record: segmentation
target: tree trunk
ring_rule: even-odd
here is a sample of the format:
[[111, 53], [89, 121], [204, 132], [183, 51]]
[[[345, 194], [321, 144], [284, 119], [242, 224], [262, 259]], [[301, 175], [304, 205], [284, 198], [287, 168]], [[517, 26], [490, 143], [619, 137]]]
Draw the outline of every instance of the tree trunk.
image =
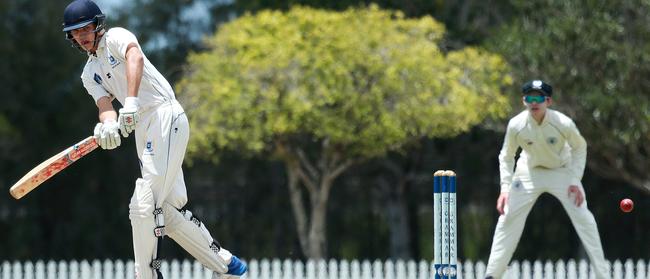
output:
[[307, 250], [308, 252], [310, 246], [309, 243], [307, 227], [308, 220], [307, 219], [306, 209], [302, 198], [302, 192], [300, 188], [300, 182], [298, 176], [298, 171], [299, 165], [289, 163], [287, 164], [288, 180], [288, 184], [290, 199], [295, 220], [297, 233], [302, 250], [305, 255]]
[[377, 183], [382, 197], [381, 202], [385, 205], [384, 216], [389, 228], [389, 245], [390, 257], [393, 259], [409, 259], [413, 258], [411, 238], [411, 227], [406, 195], [410, 183], [416, 178], [415, 170], [420, 163], [421, 157], [415, 151], [407, 157], [408, 159], [401, 165], [396, 161], [390, 159], [382, 160], [381, 164], [386, 170], [383, 175], [377, 177]]
[[327, 198], [315, 197], [316, 201], [312, 201], [311, 224], [309, 232], [309, 249], [307, 252], [307, 257], [311, 259], [324, 259], [326, 255], [326, 226], [327, 204]]
[[[300, 148], [289, 149], [285, 146], [281, 146], [282, 155], [287, 167], [289, 192], [299, 240], [303, 254], [310, 259], [324, 259], [327, 253], [326, 248], [327, 241], [326, 230], [327, 207], [329, 196], [334, 180], [353, 164], [352, 160], [340, 161], [340, 154], [323, 151], [323, 155], [318, 160], [318, 167], [311, 162]], [[309, 197], [309, 208], [305, 204], [305, 197]], [[304, 188], [307, 193], [303, 193]]]
[[393, 191], [393, 195], [389, 196], [386, 209], [386, 216], [390, 233], [390, 240], [389, 244], [390, 257], [393, 259], [411, 259], [412, 257], [410, 238], [409, 216], [403, 191]]

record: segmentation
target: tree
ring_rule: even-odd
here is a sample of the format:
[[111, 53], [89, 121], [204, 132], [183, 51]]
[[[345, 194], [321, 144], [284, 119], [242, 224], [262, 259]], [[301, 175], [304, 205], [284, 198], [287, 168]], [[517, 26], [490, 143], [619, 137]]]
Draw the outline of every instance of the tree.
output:
[[475, 48], [469, 48], [445, 54], [436, 46], [444, 34], [444, 27], [431, 18], [405, 19], [401, 13], [381, 10], [373, 7], [334, 12], [294, 6], [289, 12], [267, 11], [242, 17], [221, 27], [216, 35], [208, 40], [211, 50], [190, 55], [187, 75], [180, 81], [177, 91], [191, 112], [190, 120], [194, 130], [188, 151], [191, 158], [217, 158], [223, 150], [237, 150], [251, 154], [268, 154], [284, 162], [288, 175], [288, 185], [300, 243], [305, 255], [310, 258], [324, 258], [327, 203], [330, 191], [336, 178], [353, 165], [395, 150], [401, 150], [424, 137], [450, 137], [467, 130], [486, 118], [503, 116], [508, 108], [507, 99], [500, 94], [502, 85], [510, 83], [506, 65], [500, 57]]
[[554, 85], [559, 108], [573, 116], [582, 132], [590, 144], [588, 166], [602, 177], [624, 181], [650, 195], [650, 175], [647, 170], [650, 165], [650, 96], [646, 77], [650, 74], [650, 31], [647, 27], [650, 23], [650, 4], [646, 1], [583, 1], [582, 5], [570, 1], [548, 0], [542, 2], [512, 1], [522, 16], [501, 30], [500, 35], [491, 40], [490, 48], [506, 56], [514, 69], [518, 69], [516, 78], [522, 80], [537, 77], [546, 79]]

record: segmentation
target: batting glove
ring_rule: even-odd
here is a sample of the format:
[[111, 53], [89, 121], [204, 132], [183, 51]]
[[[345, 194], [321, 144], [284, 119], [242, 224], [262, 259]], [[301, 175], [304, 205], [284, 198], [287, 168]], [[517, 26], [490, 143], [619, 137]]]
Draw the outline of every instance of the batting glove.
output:
[[110, 119], [102, 123], [98, 123], [95, 127], [94, 132], [94, 136], [97, 142], [101, 148], [109, 150], [113, 149], [121, 145], [121, 139], [119, 135], [119, 126], [114, 120]]
[[131, 132], [135, 130], [137, 123], [139, 119], [138, 110], [139, 106], [137, 97], [126, 97], [123, 108], [120, 109], [118, 119], [119, 125], [119, 129], [122, 134], [125, 138], [128, 137]]

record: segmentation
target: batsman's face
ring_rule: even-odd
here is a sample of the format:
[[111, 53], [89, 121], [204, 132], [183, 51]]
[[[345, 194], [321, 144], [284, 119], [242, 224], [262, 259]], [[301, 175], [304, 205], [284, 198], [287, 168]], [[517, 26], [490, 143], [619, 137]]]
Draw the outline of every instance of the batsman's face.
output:
[[78, 44], [85, 50], [91, 52], [95, 50], [95, 43], [96, 33], [94, 32], [95, 28], [95, 24], [90, 24], [83, 27], [70, 31], [73, 37]]

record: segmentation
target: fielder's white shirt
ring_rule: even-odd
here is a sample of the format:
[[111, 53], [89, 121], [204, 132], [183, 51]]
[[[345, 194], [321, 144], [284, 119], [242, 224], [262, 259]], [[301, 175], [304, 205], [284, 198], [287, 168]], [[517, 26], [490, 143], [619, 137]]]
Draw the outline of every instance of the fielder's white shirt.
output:
[[[122, 104], [127, 96], [126, 57], [125, 58], [127, 47], [130, 43], [134, 43], [141, 49], [136, 37], [129, 31], [123, 28], [118, 27], [107, 30], [99, 42], [95, 55], [90, 54], [81, 76], [82, 81], [85, 88], [95, 101], [105, 96], [115, 98]], [[166, 101], [175, 99], [172, 87], [168, 82], [143, 54], [144, 60], [143, 74], [138, 93], [138, 97], [141, 110], [146, 110], [166, 102]]]
[[517, 163], [517, 168], [534, 168], [538, 167], [552, 169], [567, 167], [573, 175], [572, 185], [579, 185], [585, 168], [587, 149], [587, 145], [573, 121], [567, 116], [555, 110], [547, 109], [546, 114], [541, 124], [537, 123], [527, 109], [510, 120], [508, 124], [504, 142], [499, 157], [501, 185], [501, 192], [508, 192], [512, 182], [515, 165], [515, 157], [518, 147], [523, 148]]

